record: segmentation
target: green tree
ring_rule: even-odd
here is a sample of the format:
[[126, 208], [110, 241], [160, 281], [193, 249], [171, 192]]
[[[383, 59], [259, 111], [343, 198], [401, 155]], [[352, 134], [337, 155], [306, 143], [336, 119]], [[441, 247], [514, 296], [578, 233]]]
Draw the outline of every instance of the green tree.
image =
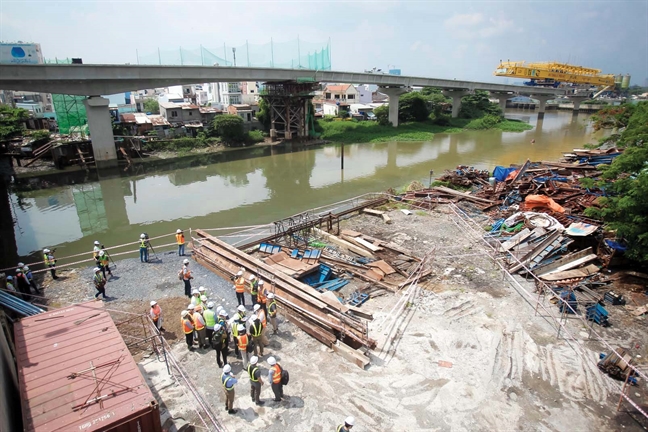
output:
[[24, 122], [29, 119], [29, 111], [21, 108], [13, 108], [8, 105], [0, 105], [0, 141], [5, 141], [21, 134], [24, 128]]
[[442, 94], [442, 90], [434, 87], [425, 87], [419, 92], [426, 100], [428, 111], [430, 112], [429, 116], [429, 120], [440, 125], [448, 125], [450, 120], [450, 116], [444, 114], [444, 108], [450, 103], [451, 99]]
[[157, 114], [159, 113], [159, 104], [157, 100], [152, 98], [146, 98], [143, 103], [145, 111], [150, 113]]
[[425, 121], [428, 117], [429, 113], [425, 97], [418, 92], [410, 92], [401, 96], [399, 102], [399, 122]]
[[261, 123], [263, 127], [266, 132], [270, 130], [271, 122], [270, 106], [269, 105], [265, 98], [261, 97], [259, 101], [259, 110], [256, 115], [257, 120]]
[[389, 124], [388, 115], [389, 117], [389, 109], [388, 105], [384, 105], [374, 109], [373, 111], [376, 116], [378, 124], [384, 126]]
[[599, 166], [602, 172], [602, 180], [597, 184], [603, 187], [608, 196], [601, 199], [601, 209], [592, 207], [586, 210], [586, 215], [603, 219], [607, 223], [608, 227], [616, 231], [617, 238], [623, 239], [628, 247], [627, 256], [648, 265], [648, 102], [643, 102], [635, 106], [628, 120], [626, 129], [620, 134], [618, 145], [625, 147], [625, 151], [608, 166]]
[[244, 143], [246, 136], [244, 129], [244, 122], [242, 118], [236, 115], [223, 114], [215, 117], [212, 123], [212, 127], [217, 136], [221, 137], [226, 144], [233, 145]]
[[472, 94], [462, 97], [461, 108], [459, 113], [459, 117], [470, 119], [483, 117], [488, 114], [502, 117], [503, 115], [502, 111], [498, 104], [490, 102], [488, 98], [488, 92], [477, 90]]

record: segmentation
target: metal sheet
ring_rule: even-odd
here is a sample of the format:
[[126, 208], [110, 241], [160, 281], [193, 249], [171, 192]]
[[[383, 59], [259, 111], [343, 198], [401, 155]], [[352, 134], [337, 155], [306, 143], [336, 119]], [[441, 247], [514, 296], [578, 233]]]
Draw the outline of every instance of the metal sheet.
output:
[[[146, 424], [151, 426], [146, 430], [161, 431], [157, 403], [110, 316], [103, 308], [103, 303], [92, 301], [26, 318], [15, 324], [14, 330], [19, 379], [22, 399], [24, 430], [40, 432], [109, 430], [116, 426], [127, 423], [138, 424], [140, 418], [147, 417]], [[94, 403], [95, 398], [100, 398], [101, 402]]]

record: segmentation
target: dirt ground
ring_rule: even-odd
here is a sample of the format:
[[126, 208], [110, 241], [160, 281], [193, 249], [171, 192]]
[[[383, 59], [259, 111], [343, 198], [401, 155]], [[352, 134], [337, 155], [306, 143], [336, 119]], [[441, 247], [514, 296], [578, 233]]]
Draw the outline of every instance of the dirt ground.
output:
[[[401, 294], [388, 294], [368, 301], [361, 307], [375, 314], [369, 326], [371, 336], [378, 340], [378, 346], [371, 354], [371, 364], [364, 371], [282, 319], [279, 334], [272, 336], [260, 363], [265, 377], [268, 356], [273, 354], [290, 373], [291, 380], [285, 391], [290, 399], [275, 405], [269, 385], [264, 385], [261, 396], [267, 403], [262, 408], [254, 405], [249, 396], [249, 381], [239, 360], [229, 359], [237, 379], [235, 407], [239, 413], [229, 416], [224, 409], [224, 397], [214, 351], [201, 350], [189, 353], [181, 340], [174, 344], [172, 351], [217, 416], [229, 431], [331, 431], [349, 415], [356, 417], [354, 432], [385, 430], [401, 431], [442, 430], [537, 430], [544, 431], [643, 430], [627, 403], [621, 414], [616, 413], [620, 383], [601, 373], [595, 366], [604, 347], [588, 340], [587, 330], [578, 319], [568, 319], [566, 325], [577, 341], [556, 338], [556, 330], [542, 314], [534, 315], [534, 309], [505, 278], [477, 241], [455, 225], [443, 206], [430, 213], [416, 212], [408, 217], [398, 210], [389, 212], [394, 224], [387, 225], [373, 216], [363, 215], [344, 221], [344, 227], [397, 243], [422, 256], [434, 248], [431, 261], [435, 271], [396, 320], [398, 331], [387, 339], [385, 332], [394, 316], [389, 314]], [[165, 416], [202, 425], [195, 416], [193, 398], [169, 378], [163, 360], [149, 354], [139, 364], [161, 402]], [[633, 317], [622, 307], [610, 307], [612, 328], [594, 328], [613, 346], [632, 347], [639, 363], [648, 357], [648, 338], [643, 330], [646, 319]], [[628, 393], [641, 405], [645, 406], [644, 382]], [[222, 302], [234, 304], [234, 293], [225, 293]], [[533, 285], [521, 279], [523, 285], [533, 292]]]

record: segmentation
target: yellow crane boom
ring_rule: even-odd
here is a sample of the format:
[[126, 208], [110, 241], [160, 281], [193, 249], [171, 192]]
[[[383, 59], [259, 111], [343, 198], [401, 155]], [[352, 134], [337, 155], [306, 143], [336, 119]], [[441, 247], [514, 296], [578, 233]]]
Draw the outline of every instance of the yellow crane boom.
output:
[[615, 82], [615, 75], [607, 74], [600, 74], [602, 70], [553, 62], [541, 63], [509, 62], [501, 62], [494, 73], [495, 76], [499, 76], [537, 80], [553, 80], [562, 83], [584, 84], [598, 86], [614, 86]]

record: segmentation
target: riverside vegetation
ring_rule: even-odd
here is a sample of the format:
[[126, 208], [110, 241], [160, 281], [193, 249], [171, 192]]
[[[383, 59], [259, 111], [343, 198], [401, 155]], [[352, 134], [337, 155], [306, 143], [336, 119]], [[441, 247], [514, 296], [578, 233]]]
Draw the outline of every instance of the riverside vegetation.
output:
[[388, 105], [373, 110], [378, 120], [374, 122], [359, 122], [355, 120], [327, 116], [320, 122], [323, 139], [338, 143], [351, 143], [397, 141], [418, 141], [431, 140], [436, 133], [452, 133], [464, 130], [477, 130], [496, 129], [506, 132], [519, 132], [532, 129], [531, 125], [520, 121], [505, 119], [502, 111], [498, 104], [492, 103], [488, 100], [488, 93], [479, 90], [462, 98], [462, 106], [458, 118], [453, 118], [446, 112], [450, 102], [437, 88], [424, 88], [419, 92], [411, 92], [402, 96], [399, 103], [399, 126], [395, 129], [388, 121]]

